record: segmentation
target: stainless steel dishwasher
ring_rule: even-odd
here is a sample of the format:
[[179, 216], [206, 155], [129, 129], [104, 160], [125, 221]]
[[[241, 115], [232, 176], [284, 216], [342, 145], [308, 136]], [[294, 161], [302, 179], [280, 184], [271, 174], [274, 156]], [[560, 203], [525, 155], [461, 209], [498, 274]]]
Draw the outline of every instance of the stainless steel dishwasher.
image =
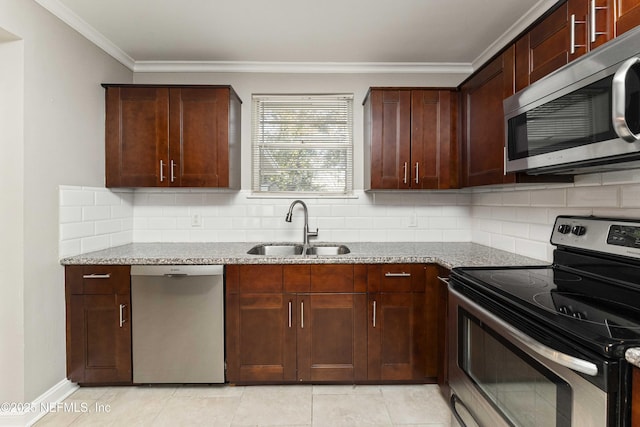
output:
[[153, 383], [224, 383], [224, 266], [220, 265], [133, 265], [131, 269], [133, 382], [138, 384]]

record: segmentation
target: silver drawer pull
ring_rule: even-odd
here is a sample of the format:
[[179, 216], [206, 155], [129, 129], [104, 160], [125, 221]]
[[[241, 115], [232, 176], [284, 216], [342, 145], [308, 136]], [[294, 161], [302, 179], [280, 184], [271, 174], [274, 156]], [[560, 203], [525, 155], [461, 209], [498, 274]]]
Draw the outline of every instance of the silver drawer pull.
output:
[[83, 279], [108, 279], [111, 277], [111, 273], [106, 273], [108, 274], [91, 274], [83, 275]]
[[387, 272], [386, 274], [385, 272], [385, 277], [411, 277], [411, 273], [401, 272], [403, 273], [397, 273]]
[[291, 328], [292, 326], [292, 301], [289, 301], [288, 304], [288, 327]]
[[450, 280], [450, 279], [445, 277], [437, 276], [437, 279], [446, 285], [448, 285], [448, 284]]

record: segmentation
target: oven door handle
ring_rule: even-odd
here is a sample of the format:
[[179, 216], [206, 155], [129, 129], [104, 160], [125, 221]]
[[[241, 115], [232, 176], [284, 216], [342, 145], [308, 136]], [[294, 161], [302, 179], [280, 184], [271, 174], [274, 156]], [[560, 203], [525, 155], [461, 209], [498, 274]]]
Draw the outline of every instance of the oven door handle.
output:
[[552, 361], [572, 370], [592, 376], [597, 376], [598, 372], [598, 368], [596, 364], [566, 354], [548, 347], [523, 333], [488, 311], [453, 289], [450, 286], [448, 291], [453, 293], [456, 297], [471, 305], [484, 316], [497, 324], [511, 337], [542, 357]]

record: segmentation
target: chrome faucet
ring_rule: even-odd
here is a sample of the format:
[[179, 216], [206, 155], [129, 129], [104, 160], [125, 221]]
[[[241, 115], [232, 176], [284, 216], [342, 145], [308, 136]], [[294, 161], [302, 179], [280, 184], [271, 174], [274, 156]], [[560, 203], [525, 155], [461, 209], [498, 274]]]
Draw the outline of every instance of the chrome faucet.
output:
[[288, 212], [285, 219], [286, 222], [292, 222], [292, 215], [293, 209], [296, 204], [301, 204], [304, 210], [304, 222], [303, 237], [303, 241], [304, 245], [308, 245], [309, 241], [309, 237], [318, 237], [318, 229], [314, 232], [309, 232], [308, 219], [308, 210], [306, 204], [301, 200], [294, 200], [291, 204]]

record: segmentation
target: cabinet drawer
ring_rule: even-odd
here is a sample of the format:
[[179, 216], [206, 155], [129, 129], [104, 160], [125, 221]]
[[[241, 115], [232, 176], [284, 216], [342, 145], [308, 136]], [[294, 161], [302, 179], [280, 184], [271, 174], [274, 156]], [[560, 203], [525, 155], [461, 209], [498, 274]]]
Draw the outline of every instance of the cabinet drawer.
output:
[[369, 266], [368, 287], [368, 292], [417, 292], [424, 291], [425, 287], [425, 266], [421, 264], [382, 264], [378, 265], [373, 265]]
[[130, 291], [130, 266], [116, 265], [94, 265], [90, 266], [67, 266], [65, 269], [65, 281], [68, 294], [83, 294], [88, 295], [92, 294], [96, 295], [107, 294], [128, 294]]

